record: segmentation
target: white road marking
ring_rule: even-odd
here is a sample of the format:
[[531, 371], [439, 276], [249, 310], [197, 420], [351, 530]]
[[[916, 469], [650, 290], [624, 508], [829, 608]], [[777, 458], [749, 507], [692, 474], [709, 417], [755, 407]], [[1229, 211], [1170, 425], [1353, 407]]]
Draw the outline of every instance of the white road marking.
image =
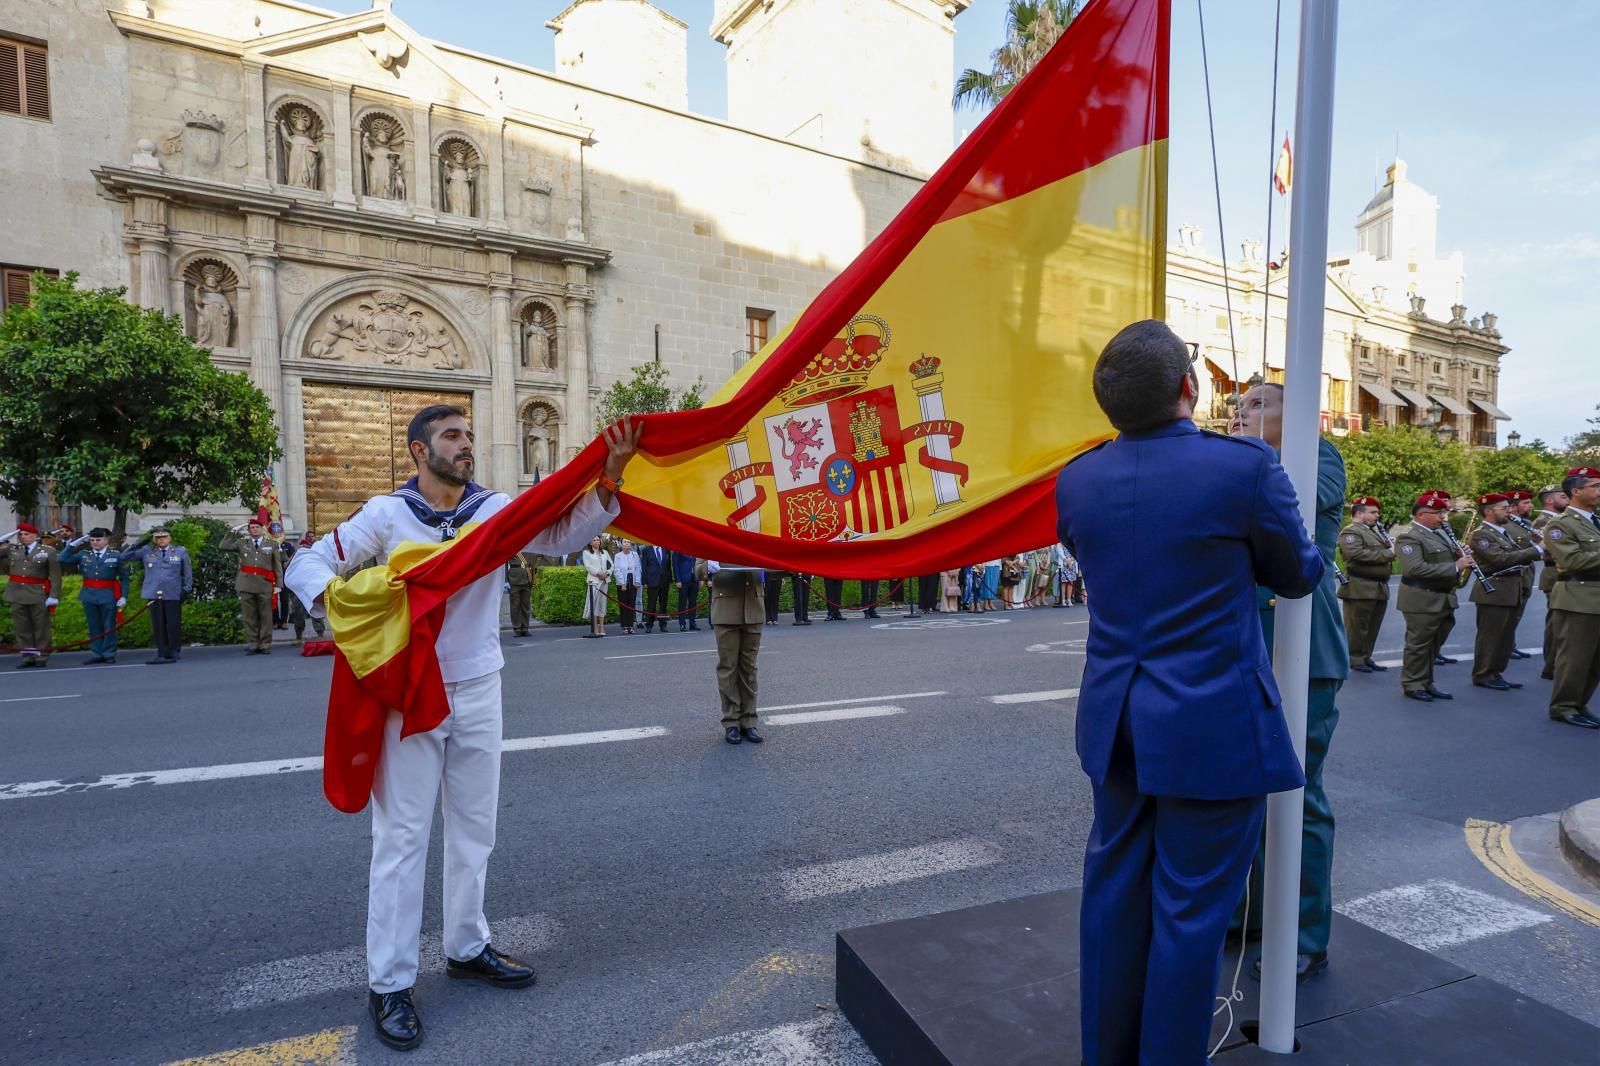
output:
[[795, 902], [895, 884], [916, 879], [991, 865], [999, 861], [1000, 853], [994, 845], [977, 838], [963, 838], [840, 861], [817, 864], [783, 872], [781, 876], [785, 898]]
[[56, 700], [74, 698], [81, 698], [81, 694], [66, 694], [62, 695], [51, 695], [31, 697], [21, 697], [0, 699], [0, 703], [31, 702], [50, 700]]
[[[53, 780], [0, 784], [0, 800], [38, 797], [106, 789], [123, 789], [143, 785], [165, 785], [275, 775], [320, 770], [324, 763], [320, 756], [108, 775], [78, 780]], [[667, 735], [670, 731], [663, 727], [643, 727], [629, 729], [508, 739], [502, 743], [502, 751], [519, 751], [642, 739]]]
[[1079, 688], [994, 695], [983, 698], [988, 702], [999, 705], [1020, 704], [1058, 700], [1066, 700], [1075, 699], [1079, 694]]
[[[267, 962], [235, 970], [224, 982], [231, 1011], [283, 1003], [329, 992], [364, 988], [368, 984], [365, 947], [351, 947]], [[526, 961], [528, 956], [548, 948], [558, 937], [561, 925], [551, 916], [542, 913], [507, 918], [491, 923], [491, 940], [496, 949]], [[418, 971], [425, 976], [443, 970], [445, 963], [438, 928], [423, 932]]]
[[0, 678], [7, 677], [17, 680], [55, 676], [69, 672], [90, 671], [101, 672], [109, 670], [128, 668], [134, 668], [144, 665], [143, 663], [127, 663], [121, 664], [107, 663], [90, 666], [46, 668], [40, 671], [28, 674], [23, 674], [15, 671], [0, 673]]
[[661, 652], [606, 656], [603, 659], [610, 660], [634, 659], [695, 654], [716, 654], [716, 648], [706, 649], [685, 650]]
[[651, 1051], [605, 1063], [600, 1066], [877, 1066], [878, 1062], [845, 1018], [833, 1015], [815, 1020], [731, 1034], [662, 1050]]
[[1086, 654], [1087, 638], [1082, 638], [1072, 639], [1031, 644], [1024, 649], [1029, 653], [1070, 655], [1077, 655]]
[[1554, 916], [1441, 879], [1387, 889], [1336, 905], [1338, 912], [1426, 951], [1448, 947], [1549, 922]]
[[898, 715], [905, 713], [904, 707], [888, 705], [838, 708], [830, 710], [815, 711], [763, 716], [761, 720], [766, 724], [784, 725]]
[[1009, 623], [1010, 619], [1004, 618], [982, 618], [976, 617], [921, 620], [921, 615], [912, 620], [880, 623], [871, 627], [877, 630], [924, 630], [965, 628]]
[[829, 700], [758, 708], [758, 713], [764, 715], [771, 712], [874, 703], [936, 697], [948, 695], [945, 691], [920, 692], [867, 697]]

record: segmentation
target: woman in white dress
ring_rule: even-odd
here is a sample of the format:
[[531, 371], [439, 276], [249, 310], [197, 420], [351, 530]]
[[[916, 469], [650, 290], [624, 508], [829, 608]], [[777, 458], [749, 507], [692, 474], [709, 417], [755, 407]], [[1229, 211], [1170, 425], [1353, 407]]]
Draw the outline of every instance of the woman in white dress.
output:
[[591, 633], [585, 637], [603, 637], [605, 633], [605, 621], [608, 603], [607, 595], [614, 566], [612, 556], [602, 548], [600, 537], [596, 536], [582, 554], [581, 562], [587, 574], [585, 613], [591, 624]]

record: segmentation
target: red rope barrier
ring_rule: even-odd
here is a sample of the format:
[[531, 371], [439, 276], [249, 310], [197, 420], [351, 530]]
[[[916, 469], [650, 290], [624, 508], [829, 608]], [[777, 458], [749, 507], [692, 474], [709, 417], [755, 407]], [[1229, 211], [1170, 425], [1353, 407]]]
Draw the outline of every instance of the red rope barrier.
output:
[[[112, 628], [101, 633], [95, 634], [78, 641], [62, 645], [51, 645], [38, 650], [41, 656], [80, 649], [88, 646], [94, 641], [118, 631], [135, 620], [148, 611], [150, 601], [146, 601], [132, 614], [118, 621]], [[0, 652], [16, 652], [22, 650], [20, 646], [0, 645]]]

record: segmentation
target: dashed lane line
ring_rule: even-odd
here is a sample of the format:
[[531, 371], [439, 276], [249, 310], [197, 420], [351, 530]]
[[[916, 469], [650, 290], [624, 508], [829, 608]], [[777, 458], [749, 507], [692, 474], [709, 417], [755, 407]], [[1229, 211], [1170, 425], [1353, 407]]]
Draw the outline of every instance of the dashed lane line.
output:
[[785, 725], [900, 715], [905, 713], [905, 708], [891, 705], [879, 705], [875, 706], [845, 707], [826, 710], [773, 715], [763, 715], [761, 720], [766, 724]]
[[820, 863], [783, 872], [780, 876], [785, 899], [795, 902], [885, 886], [942, 874], [962, 871], [994, 864], [1000, 860], [1000, 850], [993, 844], [977, 838], [960, 838], [951, 840], [839, 861]]
[[856, 704], [887, 703], [895, 701], [937, 697], [948, 695], [946, 691], [927, 691], [923, 692], [905, 693], [856, 698], [836, 699], [758, 708], [758, 713], [765, 715], [770, 712], [776, 712], [842, 706]]
[[715, 654], [717, 649], [710, 648], [708, 649], [700, 649], [645, 653], [604, 656], [604, 660], [622, 660], [700, 654]]
[[1553, 920], [1552, 915], [1466, 887], [1448, 880], [1438, 879], [1387, 889], [1334, 906], [1340, 913], [1423, 950], [1432, 951], [1547, 923]]
[[0, 678], [9, 678], [14, 680], [41, 679], [70, 672], [90, 671], [99, 672], [118, 669], [135, 668], [146, 664], [140, 663], [104, 663], [91, 666], [47, 668], [23, 674], [16, 672], [0, 672]]
[[77, 698], [81, 698], [81, 694], [62, 694], [58, 695], [50, 695], [30, 697], [20, 697], [0, 699], [0, 704], [16, 703], [23, 702], [34, 702]]
[[521, 751], [560, 747], [619, 742], [666, 736], [670, 731], [664, 727], [639, 727], [626, 729], [510, 739], [502, 742], [502, 751]]
[[1028, 703], [1075, 699], [1079, 694], [1079, 688], [993, 695], [982, 698], [987, 702], [998, 705], [1023, 704]]

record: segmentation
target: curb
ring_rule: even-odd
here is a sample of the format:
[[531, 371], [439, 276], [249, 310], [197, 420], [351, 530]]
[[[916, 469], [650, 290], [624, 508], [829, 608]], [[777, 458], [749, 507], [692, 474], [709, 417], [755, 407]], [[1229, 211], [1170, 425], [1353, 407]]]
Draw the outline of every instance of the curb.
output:
[[1567, 808], [1560, 816], [1558, 833], [1561, 852], [1580, 874], [1595, 886], [1600, 887], [1600, 797]]

